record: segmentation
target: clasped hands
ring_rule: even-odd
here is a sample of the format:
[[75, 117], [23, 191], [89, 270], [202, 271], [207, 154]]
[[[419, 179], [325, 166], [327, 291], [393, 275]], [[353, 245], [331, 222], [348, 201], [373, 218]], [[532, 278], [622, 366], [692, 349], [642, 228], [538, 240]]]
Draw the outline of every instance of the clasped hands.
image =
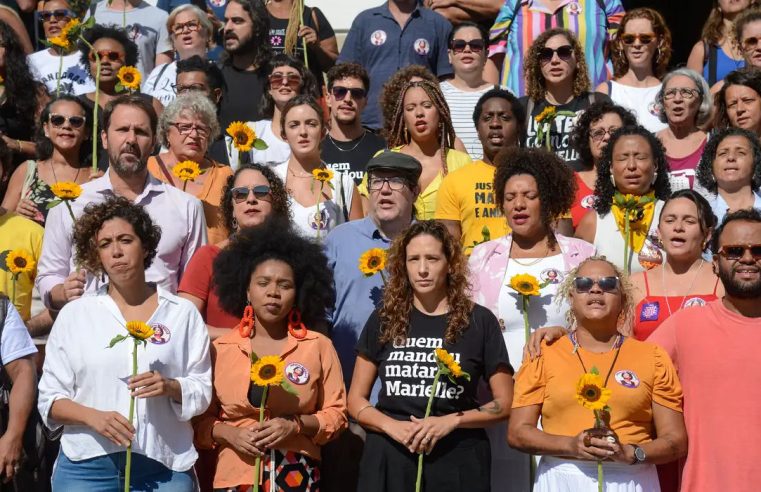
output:
[[459, 425], [459, 417], [455, 414], [440, 416], [441, 417], [430, 416], [424, 419], [411, 416], [409, 421], [395, 421], [386, 425], [385, 432], [396, 441], [403, 445], [413, 454], [430, 453], [438, 442], [454, 430]]
[[609, 429], [587, 429], [571, 439], [571, 443], [570, 456], [577, 459], [597, 461], [606, 460], [610, 460], [621, 463], [628, 464], [634, 462], [634, 450], [633, 446], [621, 443], [616, 433]]
[[273, 448], [286, 439], [298, 432], [298, 426], [295, 421], [289, 418], [276, 417], [265, 421], [261, 423], [256, 423], [251, 426], [238, 428], [230, 426], [226, 426], [226, 439], [230, 446], [231, 446], [239, 452], [253, 457], [264, 456], [268, 449]]

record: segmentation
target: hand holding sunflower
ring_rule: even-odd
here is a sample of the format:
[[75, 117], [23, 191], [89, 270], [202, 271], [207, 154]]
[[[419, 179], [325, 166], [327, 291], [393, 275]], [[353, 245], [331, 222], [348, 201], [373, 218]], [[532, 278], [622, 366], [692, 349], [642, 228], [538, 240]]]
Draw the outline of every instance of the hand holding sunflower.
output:
[[[589, 441], [587, 436], [602, 437], [609, 433], [606, 422], [609, 418], [610, 409], [607, 404], [611, 396], [611, 390], [607, 388], [596, 367], [592, 367], [588, 373], [584, 373], [579, 379], [576, 385], [576, 396], [578, 403], [594, 412], [595, 422], [594, 428], [584, 432], [588, 435], [584, 437], [584, 444], [588, 446]], [[598, 460], [597, 464], [598, 472], [598, 492], [602, 492], [604, 488], [604, 481], [602, 465], [602, 461]]]

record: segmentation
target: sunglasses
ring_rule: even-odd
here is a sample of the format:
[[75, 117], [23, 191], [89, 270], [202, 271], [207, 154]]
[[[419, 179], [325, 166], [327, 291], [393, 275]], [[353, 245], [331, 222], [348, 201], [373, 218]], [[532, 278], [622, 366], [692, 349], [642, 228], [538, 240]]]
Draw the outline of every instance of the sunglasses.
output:
[[464, 51], [466, 47], [470, 48], [471, 52], [476, 53], [480, 53], [484, 50], [485, 46], [483, 39], [475, 39], [468, 41], [460, 39], [454, 39], [450, 44], [450, 49], [455, 53], [460, 53]]
[[[97, 54], [101, 61], [106, 60], [106, 59], [112, 62], [114, 62], [122, 60], [124, 55], [116, 51], [104, 50], [98, 50]], [[97, 60], [95, 54], [97, 52], [91, 51], [88, 57], [91, 62], [96, 62]]]
[[77, 129], [82, 128], [86, 121], [85, 117], [76, 115], [72, 116], [65, 116], [57, 114], [50, 114], [48, 121], [55, 127], [61, 127], [68, 121], [71, 127]]
[[594, 285], [598, 285], [601, 290], [606, 293], [610, 293], [616, 291], [619, 286], [619, 278], [615, 276], [608, 276], [606, 277], [601, 277], [596, 280], [589, 277], [576, 277], [573, 282], [575, 290], [580, 293], [586, 293], [590, 292]]
[[251, 191], [257, 200], [263, 200], [269, 198], [271, 191], [270, 185], [258, 185], [251, 187], [244, 186], [232, 188], [230, 192], [235, 203], [240, 203], [247, 200]]
[[751, 37], [744, 39], [742, 42], [742, 46], [744, 51], [750, 51], [756, 48], [761, 38], [755, 37]]
[[547, 47], [541, 48], [539, 51], [539, 59], [542, 64], [548, 63], [553, 59], [555, 54], [557, 54], [558, 58], [563, 61], [568, 61], [572, 59], [573, 55], [573, 50], [572, 46], [568, 45], [564, 45], [554, 49]]
[[302, 83], [302, 79], [300, 75], [296, 74], [289, 74], [285, 75], [280, 73], [274, 73], [269, 76], [269, 83], [272, 88], [280, 88], [278, 87], [286, 86], [294, 90], [298, 89]]
[[57, 9], [50, 11], [39, 11], [38, 14], [39, 18], [44, 22], [48, 22], [52, 19], [56, 20], [67, 19], [72, 19], [75, 15], [71, 10], [67, 9]]
[[761, 260], [761, 244], [748, 244], [746, 245], [728, 245], [722, 246], [717, 253], [725, 258], [725, 259], [735, 261], [740, 260], [748, 249], [755, 262]]
[[367, 94], [366, 90], [362, 88], [350, 88], [339, 86], [334, 86], [332, 89], [332, 93], [336, 100], [343, 100], [347, 94], [351, 94], [352, 99], [356, 100], [365, 98]]
[[630, 45], [634, 44], [637, 39], [640, 43], [644, 45], [650, 44], [652, 41], [656, 39], [656, 33], [646, 33], [632, 34], [621, 34], [621, 41], [626, 45]]

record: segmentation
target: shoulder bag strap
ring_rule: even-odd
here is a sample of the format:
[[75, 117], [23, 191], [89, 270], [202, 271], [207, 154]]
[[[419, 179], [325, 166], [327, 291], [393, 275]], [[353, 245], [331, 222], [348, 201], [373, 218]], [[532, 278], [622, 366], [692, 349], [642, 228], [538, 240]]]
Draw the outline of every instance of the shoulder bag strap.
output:
[[156, 161], [157, 159], [158, 166], [161, 171], [167, 179], [169, 184], [173, 184], [174, 182], [173, 178], [172, 177], [159, 155], [155, 155]]
[[37, 162], [31, 159], [26, 161], [27, 168], [24, 176], [24, 180], [22, 186], [21, 194], [21, 198], [25, 198], [34, 181], [36, 171], [37, 167]]
[[709, 87], [713, 86], [717, 81], [717, 74], [718, 52], [720, 48], [713, 44], [708, 45], [708, 81]]

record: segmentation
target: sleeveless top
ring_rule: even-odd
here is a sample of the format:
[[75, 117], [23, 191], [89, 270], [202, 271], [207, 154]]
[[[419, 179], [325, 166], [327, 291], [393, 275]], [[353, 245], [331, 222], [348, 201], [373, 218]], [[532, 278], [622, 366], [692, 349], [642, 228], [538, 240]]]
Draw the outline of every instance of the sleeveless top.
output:
[[668, 125], [659, 119], [660, 110], [656, 104], [656, 97], [662, 86], [662, 83], [652, 87], [634, 87], [626, 85], [613, 81], [609, 81], [608, 86], [610, 98], [613, 102], [631, 111], [636, 116], [638, 123], [654, 134]]
[[37, 208], [37, 212], [32, 220], [43, 226], [44, 226], [49, 210], [47, 207], [49, 203], [56, 199], [49, 185], [39, 177], [37, 166], [37, 162], [33, 160], [26, 161], [27, 167], [21, 192], [21, 197], [29, 200], [33, 202]]
[[717, 82], [724, 79], [728, 73], [742, 68], [746, 65], [744, 60], [735, 60], [729, 56], [718, 46], [704, 42], [704, 58], [705, 62], [702, 74], [704, 78], [708, 83], [709, 87], [714, 85]]
[[669, 177], [672, 191], [676, 191], [682, 189], [693, 189], [695, 185], [695, 170], [701, 158], [708, 139], [707, 136], [693, 152], [686, 156], [677, 158], [666, 155], [670, 170]]
[[574, 177], [577, 184], [577, 189], [574, 201], [570, 211], [572, 219], [573, 228], [576, 229], [579, 223], [586, 213], [593, 209], [595, 201], [594, 190], [586, 185], [586, 184], [581, 178], [578, 173], [574, 173]]
[[644, 277], [646, 289], [646, 296], [638, 304], [635, 309], [635, 315], [633, 333], [635, 339], [643, 341], [647, 339], [660, 325], [664, 321], [672, 314], [682, 309], [697, 306], [702, 306], [712, 301], [717, 300], [716, 291], [719, 281], [718, 276], [712, 294], [704, 294], [688, 296], [650, 296], [647, 272], [645, 270]]
[[[623, 233], [619, 230], [613, 213], [609, 212], [604, 216], [597, 215], [597, 225], [593, 244], [595, 245], [598, 255], [604, 255], [610, 261], [620, 268], [624, 269], [624, 242]], [[629, 247], [629, 254], [630, 274], [644, 271], [662, 263], [665, 254], [659, 246], [659, 239], [657, 233], [660, 213], [664, 205], [663, 200], [656, 200], [653, 218], [647, 236], [639, 253], [633, 253]]]

